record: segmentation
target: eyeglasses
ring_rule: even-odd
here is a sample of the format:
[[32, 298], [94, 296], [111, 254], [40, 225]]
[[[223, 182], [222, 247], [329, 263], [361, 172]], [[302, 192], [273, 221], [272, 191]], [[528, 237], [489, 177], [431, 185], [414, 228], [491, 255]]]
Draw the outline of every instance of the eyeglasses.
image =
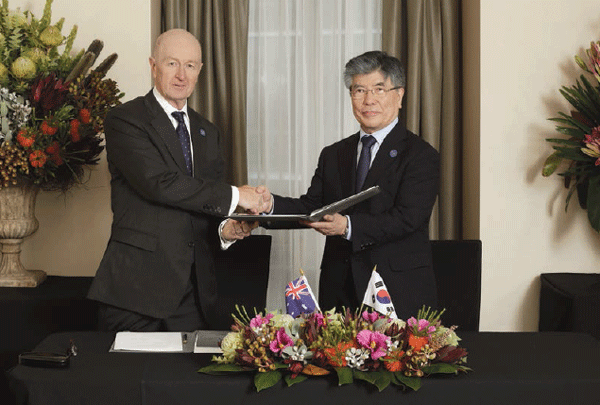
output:
[[376, 87], [372, 89], [367, 89], [362, 87], [358, 87], [350, 90], [350, 94], [352, 99], [362, 99], [366, 96], [368, 92], [371, 92], [373, 96], [377, 98], [382, 98], [390, 91], [399, 89], [403, 86], [399, 86], [388, 89], [381, 87]]

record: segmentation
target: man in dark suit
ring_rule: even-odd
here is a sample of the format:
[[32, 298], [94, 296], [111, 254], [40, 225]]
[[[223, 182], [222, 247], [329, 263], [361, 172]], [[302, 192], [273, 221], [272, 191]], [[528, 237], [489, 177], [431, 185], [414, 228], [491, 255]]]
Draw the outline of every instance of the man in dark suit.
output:
[[[306, 213], [375, 185], [380, 186], [380, 193], [340, 214], [327, 216], [320, 222], [304, 224], [327, 236], [321, 267], [319, 287], [319, 300], [322, 310], [343, 306], [354, 308], [360, 306], [373, 269], [376, 266], [390, 294], [398, 316], [403, 319], [415, 315], [424, 304], [435, 308], [437, 302], [428, 229], [429, 221], [439, 188], [439, 154], [432, 146], [405, 128], [397, 119], [404, 93], [405, 73], [399, 60], [377, 50], [352, 58], [346, 65], [344, 75], [345, 84], [350, 91], [353, 113], [360, 125], [360, 132], [324, 148], [321, 152], [316, 170], [307, 193], [297, 199], [273, 195], [273, 206], [268, 208], [273, 214], [292, 213]], [[368, 136], [374, 137], [364, 145], [360, 140]]]
[[106, 149], [111, 179], [111, 195], [113, 222], [109, 242], [88, 295], [90, 299], [99, 301], [100, 329], [107, 330], [157, 331], [162, 330], [190, 331], [209, 327], [216, 296], [213, 251], [250, 234], [251, 226], [232, 220], [221, 222], [223, 216], [230, 213], [238, 206], [255, 213], [261, 212], [262, 196], [249, 186], [233, 187], [223, 182], [225, 168], [221, 153], [222, 137], [216, 127], [187, 106], [187, 99], [194, 89], [202, 65], [200, 44], [194, 36], [186, 31], [175, 28], [160, 35], [149, 60], [155, 86], [150, 92], [111, 110], [105, 120]]

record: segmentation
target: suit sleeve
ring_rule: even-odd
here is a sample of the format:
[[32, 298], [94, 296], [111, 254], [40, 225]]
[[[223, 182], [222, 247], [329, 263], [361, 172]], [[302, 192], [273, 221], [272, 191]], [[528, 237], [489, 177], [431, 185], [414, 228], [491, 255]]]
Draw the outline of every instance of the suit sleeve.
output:
[[[232, 197], [231, 186], [222, 182], [224, 163], [219, 149], [214, 152], [215, 160], [211, 166], [211, 170], [205, 178], [195, 178], [183, 173], [176, 165], [162, 139], [149, 123], [140, 118], [141, 112], [116, 108], [111, 111], [105, 121], [106, 148], [109, 165], [114, 166], [112, 171], [117, 173], [116, 179], [113, 173], [113, 181], [123, 181], [137, 193], [145, 199], [156, 203], [191, 211], [201, 212], [212, 215], [227, 215]], [[220, 137], [217, 131], [211, 131], [210, 136]]]

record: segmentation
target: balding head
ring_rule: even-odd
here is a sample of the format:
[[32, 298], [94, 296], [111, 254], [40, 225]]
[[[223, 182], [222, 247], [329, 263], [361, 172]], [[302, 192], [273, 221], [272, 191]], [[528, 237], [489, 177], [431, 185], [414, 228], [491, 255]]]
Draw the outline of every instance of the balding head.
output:
[[172, 29], [161, 34], [157, 39], [151, 56], [149, 60], [151, 67], [156, 89], [170, 104], [179, 109], [184, 106], [188, 98], [193, 91], [202, 65], [201, 58], [201, 47], [197, 39], [190, 33], [182, 29]]
[[175, 28], [177, 29], [172, 29], [160, 34], [156, 41], [153, 49], [152, 56], [155, 59], [159, 59], [160, 53], [172, 46], [180, 46], [187, 47], [190, 49], [196, 48], [201, 60], [201, 47], [199, 41], [189, 32], [183, 29]]

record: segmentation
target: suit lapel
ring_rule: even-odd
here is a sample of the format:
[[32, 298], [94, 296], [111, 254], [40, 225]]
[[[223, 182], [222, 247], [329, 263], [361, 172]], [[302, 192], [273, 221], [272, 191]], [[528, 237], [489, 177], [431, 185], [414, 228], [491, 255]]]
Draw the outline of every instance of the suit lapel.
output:
[[146, 105], [154, 118], [152, 119], [151, 124], [165, 144], [169, 152], [179, 168], [185, 172], [187, 171], [182, 149], [174, 127], [168, 116], [157, 101], [151, 91], [146, 95]]
[[388, 168], [399, 159], [405, 146], [406, 132], [404, 127], [398, 123], [386, 137], [380, 147], [368, 173], [363, 186], [363, 189], [373, 186], [379, 178], [386, 175]]

